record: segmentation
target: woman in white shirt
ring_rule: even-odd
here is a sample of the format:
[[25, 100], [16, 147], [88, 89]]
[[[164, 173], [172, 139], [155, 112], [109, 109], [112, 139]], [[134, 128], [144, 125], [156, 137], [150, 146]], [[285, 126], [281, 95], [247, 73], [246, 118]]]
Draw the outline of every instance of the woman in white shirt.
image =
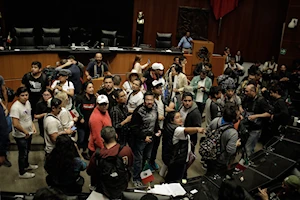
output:
[[62, 102], [62, 108], [61, 112], [57, 116], [59, 120], [60, 120], [63, 127], [63, 129], [68, 129], [74, 126], [74, 121], [77, 118], [73, 119], [73, 118], [69, 111], [66, 109], [66, 105], [67, 105], [69, 100], [68, 99], [68, 95], [64, 92], [60, 92], [54, 96], [56, 97], [54, 98], [60, 99]]
[[173, 111], [168, 114], [164, 122], [163, 136], [162, 145], [162, 157], [164, 164], [168, 166], [168, 172], [165, 179], [166, 183], [181, 181], [183, 177], [186, 170], [187, 164], [190, 160], [191, 148], [190, 135], [200, 133], [204, 133], [204, 128], [198, 127], [183, 127], [183, 120], [180, 112]]
[[70, 81], [68, 81], [68, 77], [70, 74], [69, 70], [60, 70], [59, 74], [58, 75], [58, 80], [55, 80], [51, 86], [51, 88], [54, 92], [54, 95], [58, 94], [60, 92], [64, 92], [68, 95], [69, 99], [67, 106], [66, 104], [66, 109], [70, 111], [73, 105], [72, 97], [74, 96], [74, 84]]
[[142, 65], [141, 66], [142, 56], [140, 55], [136, 55], [135, 59], [133, 63], [133, 68], [131, 68], [135, 70], [139, 73], [142, 73], [142, 69], [143, 70], [147, 67], [148, 67], [150, 63], [149, 59], [148, 62], [146, 64]]

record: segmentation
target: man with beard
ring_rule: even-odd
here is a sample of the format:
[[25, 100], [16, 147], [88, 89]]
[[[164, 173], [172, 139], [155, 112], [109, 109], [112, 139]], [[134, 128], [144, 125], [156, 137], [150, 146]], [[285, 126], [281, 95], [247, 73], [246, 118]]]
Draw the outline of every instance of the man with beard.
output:
[[284, 126], [288, 124], [290, 118], [287, 105], [286, 104], [284, 99], [281, 95], [283, 92], [279, 86], [278, 85], [274, 85], [269, 89], [270, 93], [270, 96], [274, 98], [275, 100], [274, 104], [273, 105], [273, 112], [271, 116], [271, 120], [273, 120], [272, 127], [272, 132], [278, 134], [278, 128], [280, 125]]
[[23, 77], [21, 87], [25, 87], [28, 89], [29, 95], [29, 101], [31, 105], [32, 109], [31, 113], [32, 117], [33, 120], [36, 107], [37, 102], [39, 101], [42, 95], [42, 91], [44, 91], [48, 85], [48, 83], [46, 75], [42, 73], [42, 66], [40, 62], [38, 61], [33, 61], [31, 65], [31, 72], [26, 73]]
[[106, 75], [110, 75], [112, 74], [108, 71], [108, 67], [106, 63], [102, 61], [102, 54], [100, 53], [96, 53], [94, 60], [92, 60], [88, 65], [85, 74], [88, 80], [90, 80], [95, 77], [104, 77]]
[[97, 93], [100, 95], [106, 95], [109, 101], [109, 105], [108, 110], [109, 112], [110, 110], [113, 106], [117, 105], [117, 103], [114, 95], [115, 90], [113, 81], [113, 77], [109, 75], [104, 77], [104, 88], [100, 89]]
[[141, 187], [143, 186], [140, 175], [144, 165], [143, 161], [149, 161], [151, 155], [153, 144], [153, 135], [157, 133], [157, 134], [161, 134], [161, 131], [159, 130], [157, 106], [154, 102], [154, 96], [152, 92], [148, 91], [144, 95], [144, 103], [137, 107], [132, 115], [131, 126], [131, 131], [133, 135], [134, 141], [133, 151], [134, 155], [133, 174], [133, 183], [135, 187]]
[[263, 121], [264, 119], [268, 119], [271, 115], [270, 116], [271, 110], [269, 105], [266, 101], [264, 97], [258, 96], [256, 89], [256, 88], [253, 84], [249, 84], [245, 89], [245, 93], [246, 97], [242, 103], [242, 107], [245, 109], [244, 116], [246, 118], [248, 118], [249, 122], [249, 137], [245, 145], [247, 156], [250, 156], [254, 151], [254, 149], [257, 143], [259, 138], [260, 138], [263, 127]]

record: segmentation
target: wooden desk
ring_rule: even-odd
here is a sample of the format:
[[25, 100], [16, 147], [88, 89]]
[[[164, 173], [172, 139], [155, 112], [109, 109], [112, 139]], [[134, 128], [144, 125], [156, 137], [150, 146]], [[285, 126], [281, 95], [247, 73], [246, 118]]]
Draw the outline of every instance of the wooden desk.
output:
[[104, 78], [102, 77], [95, 79], [92, 80], [94, 88], [94, 93], [96, 93], [101, 87], [103, 83]]
[[213, 72], [215, 77], [215, 81], [213, 83], [214, 86], [217, 86], [217, 82], [216, 79], [219, 75], [223, 74], [224, 67], [225, 63], [225, 57], [221, 56], [212, 56], [211, 62], [212, 66], [212, 72]]
[[[24, 74], [25, 74], [31, 70], [31, 63], [34, 61], [40, 61], [43, 68], [49, 65], [55, 66], [55, 63], [61, 59], [66, 57], [71, 54], [75, 55], [76, 59], [81, 62], [85, 65], [87, 65], [90, 59], [93, 58], [97, 50], [93, 51], [84, 51], [84, 52], [59, 49], [58, 51], [52, 50], [38, 50], [10, 51], [4, 51], [0, 52], [0, 74], [4, 77], [6, 85], [10, 87], [16, 91], [21, 84], [21, 80]], [[136, 51], [131, 50], [113, 51], [108, 51], [108, 50], [103, 52], [103, 61], [107, 62], [109, 66], [109, 70], [112, 74], [116, 74], [121, 76], [122, 82], [126, 81], [126, 72], [131, 71], [134, 59], [137, 54], [141, 54], [143, 58], [142, 64], [146, 63], [149, 58], [151, 63], [160, 62], [164, 65], [165, 69], [168, 69], [173, 62], [173, 58], [183, 54], [180, 52], [175, 52], [169, 53], [158, 50]], [[95, 90], [97, 89], [95, 86]]]
[[193, 54], [192, 52], [193, 57], [192, 61], [192, 65], [195, 65], [199, 63], [200, 61], [199, 57], [197, 55], [199, 51], [202, 47], [206, 47], [208, 50], [210, 54], [209, 58], [211, 62], [213, 51], [214, 53], [214, 43], [210, 41], [206, 41], [194, 40], [193, 43]]

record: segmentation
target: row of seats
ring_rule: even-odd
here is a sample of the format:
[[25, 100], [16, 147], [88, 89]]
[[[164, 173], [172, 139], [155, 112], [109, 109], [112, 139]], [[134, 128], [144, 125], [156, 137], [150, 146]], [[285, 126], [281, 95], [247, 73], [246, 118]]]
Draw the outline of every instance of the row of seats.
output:
[[[74, 42], [77, 46], [81, 43], [86, 43], [90, 40], [91, 36], [86, 30], [82, 28], [76, 27], [69, 28], [67, 35], [67, 42], [63, 42], [61, 30], [60, 28], [42, 28], [39, 30], [32, 28], [18, 28], [16, 27], [12, 29], [11, 35], [13, 39], [12, 46], [47, 46], [51, 45], [62, 46], [65, 44], [69, 45]], [[118, 46], [117, 38], [117, 31], [101, 30], [100, 38], [98, 43], [104, 43], [105, 46]], [[156, 48], [172, 48], [172, 33], [161, 33], [157, 32], [156, 39]], [[138, 46], [141, 44], [137, 41]], [[138, 41], [140, 37], [138, 34]]]
[[[41, 30], [37, 30], [33, 28], [18, 28], [16, 27], [12, 29], [11, 36], [13, 38], [12, 43], [13, 46], [47, 46], [52, 45], [61, 46], [64, 44], [69, 44], [74, 43], [79, 46], [80, 42], [84, 44], [88, 42], [90, 37], [87, 32], [83, 29], [77, 27], [69, 28], [67, 35], [68, 41], [63, 43], [63, 36], [62, 38], [61, 28], [41, 28]], [[107, 46], [117, 46], [117, 31], [112, 31], [102, 30], [100, 41], [104, 43], [106, 47]]]

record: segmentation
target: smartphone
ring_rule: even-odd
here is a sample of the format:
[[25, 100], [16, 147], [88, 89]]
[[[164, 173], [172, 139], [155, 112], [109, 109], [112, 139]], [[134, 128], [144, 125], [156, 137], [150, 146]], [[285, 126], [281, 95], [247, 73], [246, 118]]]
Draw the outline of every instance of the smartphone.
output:
[[74, 126], [72, 126], [71, 129], [73, 131], [77, 130], [78, 129]]

